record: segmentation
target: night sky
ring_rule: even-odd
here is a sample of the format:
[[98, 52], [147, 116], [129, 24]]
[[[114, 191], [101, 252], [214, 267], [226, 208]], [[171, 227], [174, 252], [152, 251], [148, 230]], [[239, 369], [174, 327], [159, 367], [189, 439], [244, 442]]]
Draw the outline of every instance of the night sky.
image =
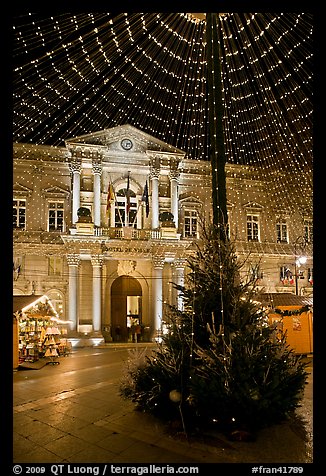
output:
[[[19, 14], [13, 17], [13, 141], [18, 142], [64, 146], [65, 139], [125, 124], [130, 124], [151, 135], [186, 152], [188, 159], [208, 160], [208, 106], [206, 72], [206, 22], [185, 13], [79, 13]], [[227, 13], [219, 17], [221, 59], [223, 90], [223, 121], [226, 157], [228, 163], [253, 165], [269, 173], [273, 171], [288, 172], [302, 192], [311, 195], [312, 165], [313, 63], [314, 16], [309, 13]], [[297, 172], [306, 174], [303, 187]]]

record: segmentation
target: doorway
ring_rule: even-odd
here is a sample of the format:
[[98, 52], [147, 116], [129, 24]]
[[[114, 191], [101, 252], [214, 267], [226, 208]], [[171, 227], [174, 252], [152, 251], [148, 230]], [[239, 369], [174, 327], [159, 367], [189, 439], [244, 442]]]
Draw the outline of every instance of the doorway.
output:
[[132, 335], [131, 328], [133, 324], [137, 324], [141, 326], [142, 322], [142, 291], [141, 286], [137, 279], [129, 276], [119, 276], [113, 283], [111, 289], [111, 320], [112, 338], [114, 342], [127, 342], [132, 340]]

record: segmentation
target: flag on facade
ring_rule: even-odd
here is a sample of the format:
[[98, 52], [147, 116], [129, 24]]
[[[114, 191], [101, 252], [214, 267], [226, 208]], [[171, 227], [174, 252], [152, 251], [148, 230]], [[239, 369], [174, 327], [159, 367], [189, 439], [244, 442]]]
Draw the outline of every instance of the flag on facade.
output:
[[148, 186], [147, 179], [146, 181], [143, 192], [142, 197], [142, 202], [145, 202], [146, 208], [146, 217], [148, 217], [149, 213], [149, 199], [148, 190]]
[[113, 187], [111, 181], [110, 182], [108, 188], [107, 202], [107, 206], [106, 210], [108, 215], [110, 214], [111, 210], [111, 204], [114, 198], [114, 192]]
[[126, 195], [127, 202], [126, 213], [128, 214], [130, 210], [130, 192], [131, 194], [130, 187], [130, 181], [129, 172], [128, 174], [127, 184]]

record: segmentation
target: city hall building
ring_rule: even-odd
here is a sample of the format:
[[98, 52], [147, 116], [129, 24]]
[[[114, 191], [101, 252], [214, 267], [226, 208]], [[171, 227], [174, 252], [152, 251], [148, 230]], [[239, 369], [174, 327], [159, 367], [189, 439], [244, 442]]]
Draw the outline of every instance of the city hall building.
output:
[[[119, 341], [132, 341], [135, 332], [140, 332], [138, 339], [151, 342], [162, 329], [168, 305], [173, 304], [182, 309], [183, 303], [173, 284], [186, 283], [188, 257], [195, 252], [195, 244], [200, 241], [200, 224], [202, 219], [209, 221], [212, 215], [211, 182], [211, 165], [209, 161], [189, 160], [184, 152], [130, 125], [123, 125], [66, 140], [65, 148], [18, 143], [13, 146], [14, 173], [13, 194], [13, 238], [14, 244], [13, 295], [47, 295], [61, 319], [68, 322], [68, 335], [74, 344]], [[257, 170], [248, 166], [226, 164], [227, 203], [230, 239], [234, 239], [238, 256], [245, 262], [242, 271], [244, 280], [249, 275], [256, 277], [259, 289], [267, 293], [289, 293], [312, 297], [313, 284], [312, 241], [312, 213], [309, 204], [294, 204], [275, 200], [271, 183], [274, 174], [257, 175]], [[299, 265], [297, 258], [304, 243], [306, 262]]]

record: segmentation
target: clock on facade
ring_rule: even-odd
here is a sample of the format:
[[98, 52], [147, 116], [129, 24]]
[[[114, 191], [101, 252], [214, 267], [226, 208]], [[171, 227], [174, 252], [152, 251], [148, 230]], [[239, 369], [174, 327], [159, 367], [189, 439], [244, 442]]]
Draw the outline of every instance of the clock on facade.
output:
[[133, 146], [133, 142], [129, 139], [123, 139], [121, 142], [121, 144], [122, 148], [126, 150], [130, 150]]

